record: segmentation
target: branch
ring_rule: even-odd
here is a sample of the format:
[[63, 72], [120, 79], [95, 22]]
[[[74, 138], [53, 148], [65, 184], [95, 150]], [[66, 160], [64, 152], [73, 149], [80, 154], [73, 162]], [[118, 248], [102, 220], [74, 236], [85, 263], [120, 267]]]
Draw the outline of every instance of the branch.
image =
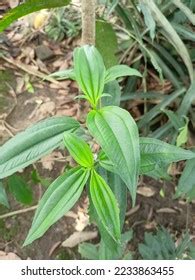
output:
[[88, 44], [91, 45], [95, 45], [95, 16], [96, 0], [81, 0], [82, 8], [82, 45]]

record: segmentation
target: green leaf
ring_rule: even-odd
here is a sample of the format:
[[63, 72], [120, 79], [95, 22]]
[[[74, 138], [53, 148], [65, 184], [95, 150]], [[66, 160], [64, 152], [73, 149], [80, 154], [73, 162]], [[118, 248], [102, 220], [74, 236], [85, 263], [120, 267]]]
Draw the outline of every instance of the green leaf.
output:
[[158, 168], [159, 165], [164, 164], [168, 164], [182, 160], [190, 159], [195, 158], [195, 153], [172, 145], [164, 142], [157, 139], [151, 138], [142, 138], [141, 136], [140, 141], [141, 161], [140, 170], [141, 174], [145, 174], [157, 168]]
[[97, 247], [94, 245], [89, 243], [85, 243], [85, 242], [79, 245], [79, 249], [78, 250], [81, 255], [84, 259], [93, 260], [97, 260], [99, 259]]
[[9, 204], [8, 200], [7, 195], [3, 186], [2, 182], [0, 182], [0, 204], [4, 205], [5, 207], [9, 208]]
[[120, 175], [110, 172], [106, 171], [106, 169], [100, 167], [99, 169], [98, 167], [98, 173], [103, 177], [106, 182], [110, 187], [114, 194], [118, 204], [120, 211], [120, 221], [121, 231], [122, 229], [124, 224], [126, 211], [127, 207], [127, 187], [119, 176]]
[[177, 147], [179, 147], [187, 143], [188, 139], [188, 126], [189, 120], [186, 116], [185, 121], [186, 119], [186, 124], [182, 127], [179, 129], [179, 135], [177, 137], [176, 143]]
[[130, 67], [126, 65], [117, 65], [110, 68], [106, 71], [105, 83], [107, 83], [116, 80], [118, 78], [126, 76], [135, 76], [142, 77], [141, 73], [135, 69]]
[[113, 106], [109, 106], [97, 111], [92, 111], [88, 114], [87, 121], [87, 125], [91, 134], [102, 148], [113, 164], [114, 162], [115, 169], [118, 174], [125, 183], [130, 191], [132, 198], [133, 204], [135, 204], [137, 186], [139, 169], [140, 160], [139, 139], [138, 130], [135, 122], [131, 116], [128, 112], [118, 107]]
[[15, 8], [11, 9], [7, 14], [6, 13], [1, 21], [0, 19], [0, 32], [1, 32], [6, 28], [14, 21], [28, 14], [38, 11], [42, 9], [48, 9], [52, 8], [61, 7], [68, 5], [70, 2], [70, 0], [54, 0], [56, 1], [50, 0], [26, 0], [25, 3], [24, 3], [20, 5]]
[[120, 242], [121, 233], [120, 232], [120, 227], [119, 210], [116, 199], [113, 193], [102, 177], [94, 170], [91, 174], [90, 187], [90, 193], [93, 204], [102, 223], [105, 229], [116, 241], [116, 242]]
[[101, 101], [102, 107], [109, 106], [113, 106], [111, 105], [118, 106], [120, 105], [121, 95], [121, 90], [119, 85], [117, 81], [113, 81], [106, 84], [105, 83], [104, 92], [110, 95], [107, 97], [102, 98]]
[[67, 79], [76, 80], [75, 72], [74, 69], [65, 69], [67, 70], [63, 70], [55, 72], [49, 75], [49, 77], [56, 78], [58, 80], [62, 80]]
[[45, 120], [41, 121], [17, 135], [4, 144], [0, 149], [0, 178], [6, 177], [26, 167], [50, 152], [62, 144], [63, 136], [64, 131], [74, 131], [79, 127], [79, 123], [75, 120], [69, 117], [53, 117]]
[[70, 170], [66, 173], [57, 178], [50, 186], [46, 191], [40, 201], [33, 220], [32, 226], [26, 239], [24, 245], [25, 246], [31, 243], [35, 240], [41, 237], [50, 227], [52, 225], [62, 217], [66, 213], [72, 208], [79, 198], [87, 181], [89, 177], [89, 171], [83, 168], [77, 167]]
[[86, 97], [93, 107], [96, 107], [98, 101], [103, 93], [104, 84], [105, 76], [105, 68], [103, 60], [100, 54], [97, 49], [93, 46], [85, 45], [85, 46], [78, 48], [77, 47], [74, 51], [74, 67], [76, 78], [77, 83], [78, 83], [80, 88], [85, 95]]
[[107, 230], [104, 225], [95, 208], [93, 202], [91, 198], [91, 196], [89, 196], [89, 200], [90, 202], [89, 207], [89, 211], [90, 221], [96, 224], [100, 233], [101, 237], [102, 240], [106, 243], [110, 250], [116, 253], [117, 255], [118, 251], [118, 247], [119, 245], [118, 243], [112, 235]]
[[28, 205], [32, 203], [33, 198], [32, 189], [30, 189], [28, 185], [24, 179], [21, 176], [13, 175], [9, 177], [7, 182], [9, 187], [10, 192], [11, 192], [17, 201]]
[[92, 152], [88, 144], [81, 138], [71, 133], [65, 133], [64, 136], [64, 143], [70, 154], [77, 163], [82, 166], [87, 168], [91, 168], [94, 164], [94, 160]]
[[189, 200], [193, 200], [195, 197], [195, 159], [191, 159], [186, 162], [186, 165], [179, 180], [178, 186], [176, 192], [176, 198], [180, 197], [184, 197], [188, 199]]
[[144, 16], [144, 20], [147, 27], [150, 33], [150, 36], [153, 41], [155, 37], [156, 24], [152, 16], [152, 14], [149, 8], [145, 4], [141, 3], [139, 4], [141, 5], [139, 5]]
[[106, 68], [110, 67], [117, 64], [117, 62], [116, 53], [118, 49], [117, 38], [116, 34], [111, 24], [105, 21], [101, 20], [96, 20], [96, 46], [103, 58]]

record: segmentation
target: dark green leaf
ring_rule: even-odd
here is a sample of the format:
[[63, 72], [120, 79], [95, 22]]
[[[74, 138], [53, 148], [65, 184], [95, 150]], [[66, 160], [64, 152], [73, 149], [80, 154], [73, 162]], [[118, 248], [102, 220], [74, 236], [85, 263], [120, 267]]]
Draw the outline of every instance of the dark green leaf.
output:
[[32, 193], [32, 189], [30, 189], [27, 183], [21, 176], [13, 175], [9, 177], [7, 182], [9, 187], [10, 192], [11, 192], [17, 201], [27, 205], [32, 203], [33, 197]]
[[141, 174], [145, 174], [157, 168], [158, 168], [159, 165], [164, 164], [168, 164], [182, 160], [190, 159], [195, 158], [195, 153], [169, 144], [154, 138], [140, 138], [141, 163], [140, 170]]
[[75, 120], [69, 117], [53, 117], [48, 119], [41, 121], [17, 135], [4, 144], [0, 149], [0, 178], [6, 177], [22, 169], [31, 164], [45, 155], [49, 153], [56, 148], [62, 143], [63, 137], [63, 133], [66, 131], [74, 131], [79, 127], [79, 123]]
[[116, 242], [120, 242], [121, 233], [120, 232], [120, 227], [119, 210], [116, 199], [113, 193], [110, 188], [106, 183], [101, 176], [97, 174], [95, 170], [94, 170], [91, 175], [90, 186], [90, 193], [93, 204], [102, 223], [105, 229], [116, 241]]
[[36, 211], [33, 221], [32, 226], [27, 237], [25, 241], [24, 246], [30, 244], [35, 240], [39, 238], [57, 221], [66, 213], [72, 208], [79, 198], [88, 179], [89, 175], [89, 171], [83, 168], [77, 167], [70, 170], [66, 173], [57, 178], [50, 186], [46, 191], [41, 200]]
[[0, 182], [0, 204], [4, 205], [5, 207], [9, 208], [9, 204], [8, 200], [7, 195], [3, 186], [2, 182]]
[[104, 91], [107, 95], [108, 94], [110, 95], [106, 97], [103, 97], [101, 101], [102, 107], [114, 105], [114, 106], [118, 106], [120, 105], [121, 95], [121, 90], [119, 85], [117, 81], [113, 81], [106, 84], [105, 83]]
[[111, 24], [105, 21], [101, 20], [97, 20], [96, 23], [96, 46], [103, 58], [106, 68], [110, 67], [117, 64], [116, 51], [117, 53], [118, 48], [117, 41], [117, 37], [115, 32]]
[[38, 11], [42, 9], [47, 9], [65, 6], [69, 4], [70, 2], [70, 0], [54, 0], [56, 1], [50, 0], [26, 0], [25, 3], [24, 3], [20, 5], [15, 8], [11, 9], [7, 14], [6, 13], [1, 21], [0, 19], [0, 33], [14, 21], [28, 14]]
[[93, 260], [98, 260], [99, 258], [98, 253], [97, 246], [94, 245], [89, 243], [83, 243], [79, 245], [79, 249], [78, 250], [81, 255], [84, 259]]
[[192, 160], [188, 160], [185, 167], [179, 180], [178, 187], [176, 193], [176, 197], [184, 196], [186, 198], [190, 200], [194, 199], [195, 197], [195, 159], [190, 159]]

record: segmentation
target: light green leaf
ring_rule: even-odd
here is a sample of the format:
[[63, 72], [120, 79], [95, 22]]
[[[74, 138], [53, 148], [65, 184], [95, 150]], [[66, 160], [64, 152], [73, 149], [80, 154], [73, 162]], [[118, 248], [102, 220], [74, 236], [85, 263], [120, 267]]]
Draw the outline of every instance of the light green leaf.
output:
[[142, 77], [141, 73], [137, 70], [133, 68], [129, 67], [126, 65], [117, 65], [110, 68], [106, 71], [105, 83], [107, 83], [116, 80], [118, 78], [126, 76], [137, 76]]
[[50, 152], [62, 144], [63, 134], [66, 131], [74, 131], [79, 127], [79, 123], [75, 120], [69, 117], [53, 117], [45, 120], [41, 121], [17, 135], [4, 144], [0, 149], [0, 178], [6, 177], [26, 167]]
[[116, 242], [120, 242], [121, 233], [120, 232], [120, 227], [119, 210], [116, 199], [113, 193], [102, 177], [94, 170], [91, 174], [90, 187], [90, 193], [93, 204], [100, 219], [105, 229], [113, 238]]
[[0, 182], [0, 204], [4, 205], [5, 207], [9, 208], [9, 204], [8, 200], [7, 195], [3, 186], [2, 182]]
[[76, 80], [75, 73], [74, 69], [65, 69], [67, 70], [63, 70], [55, 72], [49, 75], [49, 77], [56, 78], [58, 80], [62, 80], [67, 79]]
[[195, 153], [175, 146], [153, 138], [142, 138], [141, 136], [140, 141], [141, 161], [141, 165], [140, 170], [141, 174], [145, 174], [157, 168], [158, 168], [159, 165], [164, 164], [168, 164], [182, 160], [190, 159], [195, 158]]
[[118, 49], [117, 38], [116, 34], [111, 24], [105, 21], [101, 20], [96, 20], [96, 46], [103, 58], [106, 68], [110, 67], [117, 64], [117, 62], [116, 53]]
[[77, 167], [70, 170], [66, 173], [57, 178], [50, 186], [46, 191], [40, 201], [33, 220], [32, 226], [26, 239], [24, 245], [25, 246], [31, 243], [35, 240], [41, 237], [50, 227], [52, 225], [62, 217], [66, 213], [72, 208], [79, 198], [87, 181], [89, 177], [89, 171], [83, 168]]
[[114, 165], [116, 171], [127, 186], [130, 191], [132, 198], [133, 204], [135, 204], [136, 192], [138, 177], [140, 160], [139, 139], [138, 130], [135, 122], [131, 116], [128, 112], [118, 107], [113, 106], [109, 106], [97, 111], [92, 111], [88, 114], [87, 121], [87, 125], [91, 134], [102, 148], [108, 157]]
[[81, 138], [71, 133], [65, 133], [64, 136], [64, 143], [69, 152], [75, 161], [80, 165], [87, 168], [91, 168], [94, 164], [94, 161], [92, 152], [88, 144]]
[[47, 9], [65, 6], [69, 4], [70, 2], [70, 0], [54, 0], [56, 1], [50, 0], [26, 0], [25, 3], [22, 4], [12, 9], [5, 14], [2, 20], [0, 20], [0, 32], [1, 32], [6, 28], [14, 21], [28, 14], [38, 11], [42, 9]]
[[11, 192], [17, 201], [28, 205], [32, 203], [33, 198], [32, 189], [30, 189], [27, 183], [21, 176], [13, 175], [9, 177], [7, 182], [9, 187], [10, 192]]
[[77, 83], [78, 83], [80, 88], [90, 102], [93, 107], [96, 107], [98, 101], [103, 93], [104, 84], [105, 76], [105, 68], [103, 60], [100, 54], [97, 49], [93, 46], [85, 45], [85, 46], [78, 48], [77, 47], [74, 51], [74, 67]]
[[186, 119], [186, 124], [182, 127], [179, 129], [179, 135], [177, 137], [176, 143], [177, 147], [179, 147], [185, 144], [186, 144], [186, 143], [188, 140], [188, 126], [189, 120], [186, 116], [185, 121]]

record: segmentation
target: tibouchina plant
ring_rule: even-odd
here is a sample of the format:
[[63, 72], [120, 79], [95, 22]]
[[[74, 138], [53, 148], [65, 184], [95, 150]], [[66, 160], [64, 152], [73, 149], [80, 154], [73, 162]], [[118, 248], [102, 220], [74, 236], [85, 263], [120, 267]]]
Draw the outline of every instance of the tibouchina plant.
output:
[[74, 50], [74, 69], [54, 74], [60, 78], [67, 77], [76, 81], [82, 93], [79, 98], [84, 98], [91, 104], [91, 109], [87, 115], [85, 131], [94, 140], [89, 143], [97, 143], [99, 147], [98, 155], [94, 155], [90, 146], [85, 141], [86, 137], [80, 133], [80, 124], [72, 118], [64, 116], [60, 117], [52, 117], [37, 123], [11, 139], [0, 148], [0, 179], [8, 176], [26, 167], [63, 144], [77, 164], [76, 166], [58, 177], [48, 188], [40, 201], [33, 220], [32, 226], [24, 243], [26, 246], [41, 237], [49, 228], [53, 224], [72, 208], [79, 198], [86, 186], [89, 194], [89, 213], [91, 218], [98, 226], [102, 240], [108, 250], [115, 252], [121, 248], [123, 234], [121, 236], [126, 207], [127, 191], [130, 192], [133, 207], [136, 202], [136, 192], [139, 174], [151, 174], [163, 166], [166, 166], [173, 162], [186, 159], [191, 159], [195, 157], [193, 152], [176, 147], [156, 139], [139, 137], [137, 125], [129, 112], [119, 107], [118, 96], [120, 89], [115, 79], [131, 75], [142, 76], [138, 71], [125, 65], [119, 65], [106, 69], [102, 58], [96, 47], [87, 45]]

